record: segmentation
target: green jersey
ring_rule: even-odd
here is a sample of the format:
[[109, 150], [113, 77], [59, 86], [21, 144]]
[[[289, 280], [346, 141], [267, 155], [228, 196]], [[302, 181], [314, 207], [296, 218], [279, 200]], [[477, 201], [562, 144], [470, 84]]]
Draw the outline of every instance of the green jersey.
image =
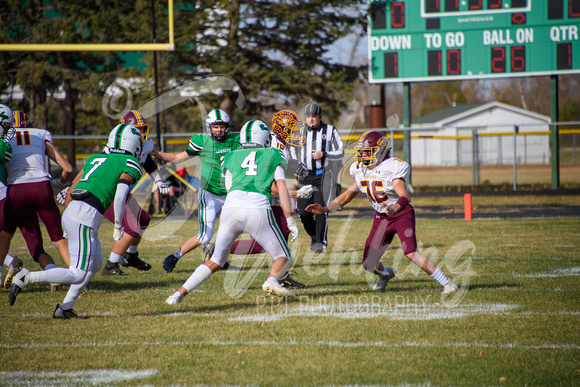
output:
[[114, 199], [119, 180], [122, 173], [126, 173], [134, 177], [136, 181], [140, 180], [142, 173], [142, 167], [138, 160], [132, 155], [114, 154], [98, 154], [89, 156], [83, 168], [83, 176], [74, 189], [81, 189], [89, 191], [92, 194], [102, 203], [104, 209], [108, 209]]
[[10, 144], [0, 139], [0, 182], [6, 185], [7, 179], [7, 171], [4, 164], [9, 161], [12, 155], [12, 148]]
[[223, 142], [217, 142], [208, 134], [196, 134], [191, 137], [187, 151], [190, 156], [200, 156], [201, 170], [201, 189], [206, 190], [216, 195], [222, 196], [226, 194], [224, 176], [222, 166], [224, 156], [235, 150], [240, 148], [238, 133], [230, 133]]
[[274, 148], [253, 148], [251, 149], [240, 149], [225, 156], [223, 167], [232, 173], [232, 185], [229, 191], [238, 190], [248, 192], [254, 192], [265, 195], [271, 202], [271, 187], [274, 180], [274, 173], [278, 165], [282, 165], [285, 170], [287, 167], [287, 162], [282, 156], [281, 152]]

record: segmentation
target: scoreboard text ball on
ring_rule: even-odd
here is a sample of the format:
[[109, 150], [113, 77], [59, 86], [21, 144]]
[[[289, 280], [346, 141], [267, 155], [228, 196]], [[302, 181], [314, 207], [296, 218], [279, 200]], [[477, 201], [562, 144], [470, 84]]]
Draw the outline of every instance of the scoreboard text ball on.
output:
[[502, 77], [580, 73], [580, 0], [390, 0], [371, 1], [369, 27], [369, 82], [376, 83], [470, 79], [492, 77]]

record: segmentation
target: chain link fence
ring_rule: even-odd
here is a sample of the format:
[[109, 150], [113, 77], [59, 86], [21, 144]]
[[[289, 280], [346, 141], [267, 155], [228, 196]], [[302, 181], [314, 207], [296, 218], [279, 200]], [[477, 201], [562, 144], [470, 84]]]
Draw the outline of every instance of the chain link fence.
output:
[[[559, 132], [559, 170], [560, 188], [580, 188], [580, 122], [545, 125], [494, 125], [494, 131], [484, 125], [480, 126], [442, 131], [438, 128], [411, 129], [409, 149], [411, 168], [410, 186], [415, 191], [458, 191], [471, 189], [480, 190], [510, 190], [550, 188], [552, 180], [552, 162], [550, 142], [550, 131], [556, 128]], [[76, 155], [75, 166], [80, 169], [89, 155], [102, 152], [108, 136], [54, 136], [54, 144], [66, 156], [72, 147]], [[337, 179], [344, 189], [353, 182], [348, 171], [354, 157], [354, 147], [359, 136], [369, 129], [358, 129], [340, 132], [345, 147], [345, 155]], [[181, 152], [187, 148], [192, 133], [162, 134], [162, 149], [167, 152]], [[380, 131], [386, 135], [392, 148], [391, 156], [405, 159], [404, 128], [391, 129], [387, 128]]]

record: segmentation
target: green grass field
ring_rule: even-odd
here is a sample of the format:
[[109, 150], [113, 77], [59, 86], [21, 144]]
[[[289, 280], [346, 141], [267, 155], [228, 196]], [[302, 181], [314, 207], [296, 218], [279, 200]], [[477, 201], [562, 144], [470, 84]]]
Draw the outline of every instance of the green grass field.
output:
[[[149, 273], [128, 269], [129, 276], [115, 278], [96, 275], [89, 285], [89, 293], [77, 301], [75, 309], [85, 320], [52, 320], [52, 310], [64, 299], [65, 292], [51, 293], [49, 284], [35, 284], [21, 292], [14, 307], [8, 306], [6, 289], [1, 291], [5, 301], [0, 304], [0, 385], [89, 385], [192, 385], [196, 384], [317, 385], [580, 385], [580, 221], [576, 218], [450, 220], [417, 219], [417, 232], [422, 252], [435, 261], [461, 288], [454, 298], [442, 298], [438, 284], [404, 259], [397, 240], [382, 261], [400, 271], [384, 293], [371, 293], [373, 278], [366, 275], [360, 265], [364, 243], [372, 220], [331, 216], [329, 248], [324, 256], [307, 255], [309, 242], [304, 232], [292, 246], [296, 259], [293, 277], [307, 284], [307, 289], [296, 291], [299, 301], [280, 302], [264, 294], [260, 287], [267, 275], [267, 256], [232, 258], [232, 264], [243, 266], [243, 271], [217, 273], [176, 307], [164, 304], [164, 300], [175, 291], [201, 262], [201, 248], [185, 256], [171, 275], [161, 269], [162, 260], [198, 230], [197, 221], [189, 220], [172, 235], [164, 236], [163, 224], [153, 224], [156, 241], [144, 240], [139, 254], [154, 266]], [[18, 232], [10, 252], [23, 258], [26, 267], [36, 269]], [[112, 245], [112, 225], [106, 221], [99, 231], [106, 261]], [[264, 263], [258, 271], [249, 269], [260, 262]], [[46, 250], [57, 256], [52, 246]]]

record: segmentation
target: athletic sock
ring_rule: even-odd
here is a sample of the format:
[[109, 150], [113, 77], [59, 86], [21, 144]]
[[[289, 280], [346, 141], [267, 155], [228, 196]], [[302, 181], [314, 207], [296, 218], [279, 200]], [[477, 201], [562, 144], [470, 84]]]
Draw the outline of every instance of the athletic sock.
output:
[[431, 275], [431, 277], [443, 286], [444, 285], [448, 282], [449, 282], [449, 280], [442, 272], [438, 267]]
[[122, 255], [117, 254], [113, 252], [111, 252], [109, 259], [110, 262], [113, 263], [119, 263], [121, 261]]
[[128, 253], [133, 254], [137, 253], [138, 247], [138, 245], [130, 245], [127, 251]]
[[177, 251], [177, 252], [174, 253], [174, 256], [179, 259], [179, 257], [180, 259], [183, 255], [180, 250], [179, 248]]
[[388, 272], [387, 267], [383, 266], [384, 267], [383, 271], [379, 273], [379, 276], [384, 276], [389, 274], [389, 270]]
[[272, 276], [269, 276], [267, 280], [267, 281], [271, 281], [275, 283], [279, 283], [279, 280], [276, 278]]
[[190, 292], [199, 286], [212, 275], [212, 271], [206, 265], [202, 264], [202, 265], [198, 266], [194, 272], [182, 286], [184, 288], [189, 292]]

